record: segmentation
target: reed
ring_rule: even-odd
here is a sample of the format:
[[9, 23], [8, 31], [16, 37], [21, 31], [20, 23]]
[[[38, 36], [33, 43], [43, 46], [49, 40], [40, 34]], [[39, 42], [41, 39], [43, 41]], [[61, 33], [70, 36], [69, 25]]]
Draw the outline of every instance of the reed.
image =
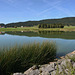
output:
[[75, 56], [74, 54], [71, 58], [71, 60], [75, 62]]
[[45, 64], [51, 61], [53, 61], [56, 56], [56, 48], [55, 43], [46, 41], [42, 42], [41, 44], [39, 43], [37, 43], [25, 44], [21, 46], [15, 46], [11, 48], [7, 49], [7, 48], [3, 50], [0, 50], [0, 75], [10, 75], [12, 73], [19, 72], [23, 72], [29, 68], [34, 65]]

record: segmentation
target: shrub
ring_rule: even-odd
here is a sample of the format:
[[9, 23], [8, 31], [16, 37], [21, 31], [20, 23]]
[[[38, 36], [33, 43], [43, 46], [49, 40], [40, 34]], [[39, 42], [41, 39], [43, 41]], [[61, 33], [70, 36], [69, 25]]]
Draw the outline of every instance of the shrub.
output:
[[17, 28], [17, 26], [14, 26], [14, 28]]

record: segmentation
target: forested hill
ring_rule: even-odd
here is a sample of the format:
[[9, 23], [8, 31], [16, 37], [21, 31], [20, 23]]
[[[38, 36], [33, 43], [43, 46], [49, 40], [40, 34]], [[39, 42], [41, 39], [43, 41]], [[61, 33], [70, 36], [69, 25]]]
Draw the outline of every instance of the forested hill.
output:
[[18, 26], [16, 27], [25, 26], [34, 26], [40, 24], [55, 24], [53, 23], [57, 24], [61, 24], [60, 23], [64, 25], [71, 25], [75, 26], [75, 17], [66, 17], [68, 18], [55, 19], [49, 19], [37, 21], [29, 21], [23, 22], [11, 23], [7, 24], [6, 23], [7, 27], [11, 27]]

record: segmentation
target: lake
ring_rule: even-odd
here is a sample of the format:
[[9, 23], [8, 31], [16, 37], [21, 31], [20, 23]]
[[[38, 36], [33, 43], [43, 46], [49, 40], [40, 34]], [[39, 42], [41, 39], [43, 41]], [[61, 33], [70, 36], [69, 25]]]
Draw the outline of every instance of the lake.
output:
[[57, 50], [56, 57], [59, 57], [64, 55], [75, 50], [75, 32], [66, 32], [60, 31], [62, 32], [58, 31], [54, 32], [56, 31], [39, 31], [31, 32], [27, 31], [15, 32], [17, 31], [13, 32], [12, 31], [10, 32], [0, 32], [0, 48], [11, 47], [17, 45], [15, 44], [20, 45], [21, 45], [25, 43], [27, 44], [28, 43], [36, 42], [40, 42], [40, 43], [46, 40], [55, 42], [57, 47]]

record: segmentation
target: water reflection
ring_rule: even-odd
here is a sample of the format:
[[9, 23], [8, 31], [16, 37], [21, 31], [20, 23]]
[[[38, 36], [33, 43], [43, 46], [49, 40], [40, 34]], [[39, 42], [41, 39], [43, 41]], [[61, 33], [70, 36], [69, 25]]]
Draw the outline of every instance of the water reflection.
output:
[[60, 34], [64, 33], [64, 31], [38, 31], [38, 34]]
[[13, 32], [6, 32], [6, 34], [14, 35], [23, 36], [34, 37], [39, 36], [37, 37], [41, 36], [39, 37], [50, 38], [56, 38], [69, 39], [75, 39], [75, 32], [70, 32], [58, 31], [39, 31], [35, 32], [25, 31], [20, 31], [16, 32], [17, 31]]
[[[49, 31], [38, 31], [34, 32], [24, 31], [15, 32], [17, 31], [13, 32], [12, 31], [10, 32], [6, 32], [0, 35], [0, 48], [4, 47], [2, 48], [7, 47], [11, 47], [15, 45], [16, 44], [21, 45], [25, 43], [27, 44], [28, 43], [32, 43], [36, 41], [36, 42], [40, 42], [40, 43], [46, 40], [55, 42], [57, 47], [57, 57], [59, 57], [68, 53], [74, 50], [75, 50], [75, 32], [62, 32], [56, 31], [58, 32], [53, 31], [55, 32]], [[3, 35], [4, 34], [6, 35]]]
[[6, 33], [4, 32], [0, 32], [0, 35], [4, 35]]

